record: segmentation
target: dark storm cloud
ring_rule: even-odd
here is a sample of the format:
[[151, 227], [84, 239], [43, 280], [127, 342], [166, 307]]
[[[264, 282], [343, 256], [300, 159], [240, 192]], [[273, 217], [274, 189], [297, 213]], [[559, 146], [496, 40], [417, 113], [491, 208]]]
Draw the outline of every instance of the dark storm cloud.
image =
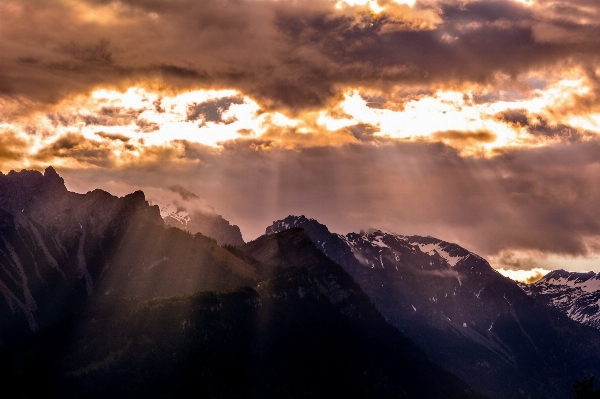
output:
[[556, 2], [530, 7], [508, 0], [459, 2], [450, 0], [433, 3], [417, 2], [412, 9], [389, 2], [387, 10], [375, 17], [364, 12], [334, 9], [335, 1], [202, 1], [183, 0], [174, 2], [133, 0], [67, 2], [58, 0], [43, 2], [2, 0], [0, 33], [4, 39], [0, 47], [0, 95], [50, 103], [75, 92], [81, 92], [103, 85], [122, 86], [161, 79], [173, 88], [198, 87], [233, 87], [259, 100], [263, 106], [296, 109], [320, 106], [338, 97], [342, 88], [349, 85], [388, 90], [391, 85], [460, 85], [466, 82], [493, 83], [500, 72], [512, 77], [531, 69], [581, 65], [594, 68], [600, 48], [600, 28], [597, 2]]
[[104, 138], [111, 140], [119, 140], [123, 142], [126, 142], [130, 140], [130, 138], [126, 136], [121, 134], [115, 133], [98, 132], [94, 134]]
[[227, 124], [235, 122], [236, 118], [223, 119], [223, 113], [228, 111], [232, 104], [243, 104], [245, 100], [241, 97], [237, 97], [227, 97], [210, 100], [200, 103], [194, 103], [187, 106], [187, 121], [195, 121], [202, 118], [202, 123], [211, 122]]
[[559, 123], [553, 124], [549, 123], [547, 119], [539, 115], [530, 115], [525, 109], [509, 109], [496, 115], [497, 120], [510, 124], [516, 127], [525, 128], [526, 131], [533, 136], [544, 140], [549, 139], [555, 139], [567, 142], [573, 142], [582, 140], [591, 137], [597, 137], [596, 133], [582, 130], [569, 125]]
[[437, 132], [432, 134], [432, 138], [439, 140], [447, 140], [451, 142], [463, 143], [478, 142], [483, 143], [487, 143], [495, 141], [496, 135], [488, 131], [477, 131], [473, 132], [469, 131], [456, 131], [452, 130], [452, 131]]
[[136, 126], [137, 124], [138, 128], [136, 131], [144, 133], [150, 133], [156, 131], [160, 129], [160, 125], [158, 123], [152, 122], [142, 118], [140, 118], [136, 120]]
[[103, 106], [97, 113], [89, 115], [79, 115], [79, 119], [89, 125], [108, 126], [120, 126], [127, 125], [135, 121], [144, 110], [128, 109], [123, 107]]
[[[68, 133], [40, 150], [36, 155], [34, 159], [39, 162], [53, 162], [63, 160], [75, 160], [80, 165], [88, 166], [91, 165], [98, 167], [113, 167], [115, 159], [110, 144], [105, 141], [95, 141], [87, 139], [82, 135], [78, 133]], [[107, 138], [109, 142], [114, 140], [127, 141], [124, 136], [103, 134], [100, 132], [99, 137]]]
[[183, 187], [180, 185], [174, 185], [168, 188], [171, 191], [176, 193], [180, 195], [183, 200], [188, 200], [199, 199], [199, 197], [195, 194], [187, 190]]
[[349, 126], [347, 129], [351, 132], [354, 137], [360, 141], [366, 142], [375, 140], [375, 133], [381, 131], [377, 127], [367, 124], [361, 124], [363, 123], [352, 126]]
[[26, 152], [29, 144], [26, 140], [15, 133], [16, 132], [10, 131], [0, 130], [0, 161], [2, 162], [16, 160], [21, 160]]

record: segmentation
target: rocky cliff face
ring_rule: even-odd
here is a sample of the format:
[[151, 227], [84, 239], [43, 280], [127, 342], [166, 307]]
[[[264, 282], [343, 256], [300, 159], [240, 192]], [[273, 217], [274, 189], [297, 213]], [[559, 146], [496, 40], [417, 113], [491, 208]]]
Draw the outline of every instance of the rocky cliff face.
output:
[[65, 315], [92, 295], [126, 295], [163, 296], [189, 293], [204, 289], [217, 289], [231, 287], [253, 280], [256, 276], [253, 269], [218, 246], [214, 241], [202, 236], [193, 236], [176, 229], [166, 230], [158, 207], [149, 206], [140, 190], [119, 199], [99, 189], [83, 194], [69, 192], [55, 170], [50, 167], [43, 174], [36, 171], [11, 172], [0, 177], [0, 315], [3, 322], [0, 326], [0, 340], [17, 336], [22, 332], [36, 330]]

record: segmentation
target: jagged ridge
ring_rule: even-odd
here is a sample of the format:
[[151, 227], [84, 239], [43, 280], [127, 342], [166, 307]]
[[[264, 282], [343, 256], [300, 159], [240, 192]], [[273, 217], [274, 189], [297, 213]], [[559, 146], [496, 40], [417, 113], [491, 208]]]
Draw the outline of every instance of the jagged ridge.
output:
[[254, 282], [257, 275], [252, 267], [218, 246], [215, 241], [200, 235], [193, 236], [180, 230], [165, 228], [157, 206], [148, 206], [143, 192], [138, 191], [119, 199], [99, 189], [83, 194], [69, 192], [55, 170], [50, 167], [43, 174], [36, 171], [11, 172], [0, 176], [0, 302], [0, 341], [49, 324], [73, 310], [92, 295], [119, 295], [168, 296], [210, 289], [225, 289]]

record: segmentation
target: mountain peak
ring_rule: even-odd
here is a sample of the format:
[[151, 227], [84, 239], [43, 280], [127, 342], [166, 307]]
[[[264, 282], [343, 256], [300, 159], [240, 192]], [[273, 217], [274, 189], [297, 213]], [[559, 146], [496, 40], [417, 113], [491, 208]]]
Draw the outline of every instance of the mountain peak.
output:
[[589, 272], [585, 273], [577, 272], [571, 272], [560, 269], [550, 272], [535, 283], [521, 286], [528, 295], [563, 312], [570, 318], [585, 325], [593, 327], [600, 330], [600, 313], [598, 313], [598, 305], [600, 302], [600, 273]]
[[539, 286], [541, 284], [564, 285], [562, 284], [577, 285], [583, 283], [591, 279], [600, 279], [600, 273], [598, 274], [591, 271], [587, 272], [570, 272], [562, 269], [558, 269], [550, 272], [537, 282]]
[[63, 182], [65, 181], [60, 177], [56, 171], [52, 166], [48, 166], [45, 170], [44, 172], [44, 176], [45, 178], [54, 179], [59, 179]]
[[297, 216], [293, 215], [288, 215], [285, 219], [274, 221], [272, 225], [266, 228], [265, 234], [269, 235], [281, 232], [292, 228], [299, 227], [308, 230], [315, 229], [319, 230], [323, 230], [323, 232], [330, 233], [327, 227], [314, 219], [308, 218], [304, 215]]
[[43, 196], [61, 196], [67, 193], [67, 190], [63, 180], [52, 167], [48, 167], [43, 174], [35, 170], [22, 170], [19, 172], [12, 170], [7, 174], [0, 175], [0, 202], [6, 210], [13, 211], [21, 211], [24, 207], [25, 203], [21, 203], [20, 199], [25, 199], [27, 204], [32, 203]]

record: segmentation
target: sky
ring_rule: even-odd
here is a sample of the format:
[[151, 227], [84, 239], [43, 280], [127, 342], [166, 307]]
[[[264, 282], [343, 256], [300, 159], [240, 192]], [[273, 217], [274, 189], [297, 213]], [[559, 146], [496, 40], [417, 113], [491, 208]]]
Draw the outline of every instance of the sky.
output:
[[301, 0], [0, 0], [0, 171], [55, 167], [71, 191], [84, 192], [100, 187], [118, 196], [142, 188], [153, 201], [175, 183], [200, 196], [230, 222], [239, 225], [246, 241], [256, 238], [274, 221], [293, 214], [315, 218], [339, 234], [373, 228], [409, 235], [430, 235], [459, 244], [483, 256], [504, 273], [527, 281], [555, 268], [577, 271], [600, 270], [600, 4], [597, 0]]

